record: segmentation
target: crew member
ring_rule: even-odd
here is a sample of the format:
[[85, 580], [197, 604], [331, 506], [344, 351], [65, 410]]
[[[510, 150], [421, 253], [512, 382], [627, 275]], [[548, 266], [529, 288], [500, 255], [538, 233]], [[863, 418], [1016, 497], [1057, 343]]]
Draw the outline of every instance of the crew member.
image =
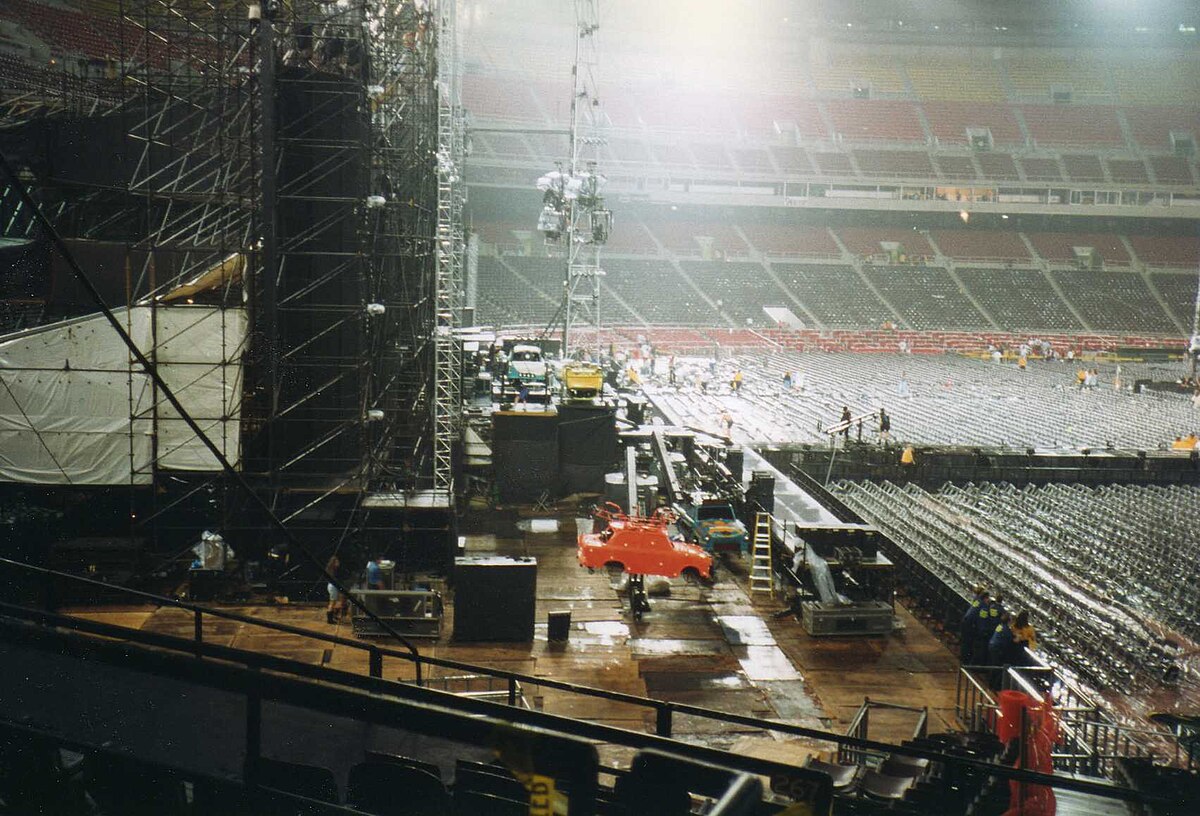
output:
[[1014, 662], [1024, 666], [1026, 659], [1025, 649], [1037, 650], [1038, 646], [1035, 630], [1029, 620], [1029, 613], [1025, 610], [1021, 610], [1012, 623], [1012, 629], [1016, 658]]
[[975, 648], [977, 623], [981, 610], [989, 599], [989, 594], [983, 586], [977, 585], [974, 589], [974, 596], [969, 607], [961, 620], [960, 631], [960, 658], [962, 665], [973, 665], [976, 659]]
[[988, 641], [988, 665], [995, 667], [1002, 667], [1014, 664], [1015, 644], [1013, 632], [1010, 626], [1010, 617], [1007, 612], [1002, 611]]
[[368, 590], [380, 590], [384, 589], [383, 575], [381, 566], [377, 557], [373, 557], [367, 562], [366, 569], [366, 581]]
[[[327, 585], [328, 600], [327, 613], [327, 623], [332, 624], [336, 623], [343, 613], [345, 606], [345, 598], [335, 584], [331, 580]], [[339, 557], [335, 554], [330, 557], [325, 567], [325, 573], [330, 577], [340, 579], [340, 562]]]
[[1002, 598], [996, 594], [991, 597], [980, 607], [976, 625], [974, 654], [977, 660], [983, 661], [987, 659], [990, 639], [1003, 611]]
[[890, 417], [881, 406], [879, 413], [879, 432], [881, 445], [886, 446], [890, 443], [891, 422]]

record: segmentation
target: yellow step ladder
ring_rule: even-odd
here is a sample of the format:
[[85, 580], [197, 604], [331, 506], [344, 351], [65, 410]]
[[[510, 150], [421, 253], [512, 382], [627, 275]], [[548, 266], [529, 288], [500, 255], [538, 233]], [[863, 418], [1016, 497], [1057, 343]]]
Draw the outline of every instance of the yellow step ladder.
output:
[[773, 590], [771, 524], [771, 517], [765, 513], [757, 513], [755, 520], [755, 525], [752, 543], [752, 558], [750, 574], [750, 589], [752, 593], [765, 592], [773, 596]]

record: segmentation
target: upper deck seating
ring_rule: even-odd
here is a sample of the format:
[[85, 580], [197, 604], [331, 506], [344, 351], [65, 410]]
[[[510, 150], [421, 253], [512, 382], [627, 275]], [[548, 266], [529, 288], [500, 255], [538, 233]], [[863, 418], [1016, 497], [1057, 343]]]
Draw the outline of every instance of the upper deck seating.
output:
[[957, 260], [1020, 261], [1029, 261], [1029, 252], [1016, 232], [1006, 231], [961, 229], [959, 230], [939, 230], [932, 233], [934, 239], [944, 254]]
[[813, 152], [808, 155], [821, 175], [848, 178], [856, 175], [848, 155], [843, 153], [827, 152]]
[[1073, 264], [1075, 260], [1074, 247], [1094, 247], [1107, 264], [1123, 266], [1130, 262], [1129, 254], [1116, 234], [1108, 233], [1030, 232], [1027, 236], [1039, 254], [1047, 260], [1057, 263]]
[[977, 153], [977, 158], [983, 173], [983, 178], [987, 180], [1003, 181], [1020, 179], [1019, 173], [1011, 155], [1007, 153], [987, 152]]
[[[1200, 138], [1200, 107], [1150, 106], [1139, 106], [1124, 109], [1124, 113], [1135, 140], [1142, 149], [1157, 151], [1168, 151], [1172, 149], [1170, 135], [1172, 131], [1190, 133]], [[1179, 102], [1187, 102], [1186, 97], [1182, 97]]]
[[1033, 139], [1039, 146], [1082, 146], [1115, 147], [1124, 145], [1124, 138], [1113, 107], [1106, 106], [1046, 105], [1025, 105], [1020, 108]]
[[974, 103], [1003, 102], [1006, 96], [1001, 69], [988, 55], [975, 59], [959, 59], [933, 54], [923, 54], [916, 58], [906, 60], [904, 66], [914, 91], [918, 97], [924, 100], [959, 100]]
[[815, 170], [807, 152], [804, 148], [789, 146], [773, 146], [770, 151], [780, 171], [786, 175], [795, 176], [810, 176], [814, 174]]
[[1127, 236], [1139, 259], [1148, 266], [1181, 267], [1194, 270], [1200, 266], [1200, 236], [1152, 236], [1131, 234]]
[[1113, 181], [1122, 184], [1148, 184], [1149, 178], [1145, 161], [1140, 159], [1108, 159], [1107, 164]]
[[836, 132], [844, 139], [851, 142], [867, 141], [926, 142], [926, 137], [914, 104], [906, 101], [848, 99], [844, 100], [827, 100], [825, 106]]
[[1172, 155], [1150, 155], [1149, 159], [1150, 165], [1159, 184], [1192, 186], [1196, 184], [1196, 177], [1194, 173], [1194, 165], [1184, 157]]
[[893, 150], [859, 150], [854, 151], [855, 159], [861, 172], [865, 176], [893, 177], [919, 179], [930, 179], [935, 177], [929, 154], [925, 152]]
[[1093, 102], [1110, 98], [1110, 92], [1106, 82], [1107, 70], [1102, 62], [1083, 55], [1059, 56], [1046, 51], [1030, 49], [1016, 52], [1007, 62], [1007, 71], [1013, 91], [1021, 98], [1050, 101], [1052, 88], [1065, 87], [1072, 89], [1072, 102]]
[[1062, 181], [1062, 176], [1057, 159], [1052, 158], [1038, 157], [1021, 157], [1020, 163], [1026, 178], [1031, 181]]
[[767, 255], [780, 255], [820, 257], [840, 257], [840, 250], [826, 229], [822, 228], [776, 223], [747, 222], [740, 227], [755, 249]]
[[1078, 182], [1102, 182], [1106, 180], [1104, 169], [1099, 158], [1093, 154], [1063, 154], [1062, 159], [1069, 179]]
[[962, 155], [949, 155], [935, 154], [933, 158], [941, 177], [948, 181], [974, 181], [978, 176], [975, 166], [970, 156]]
[[1018, 122], [1011, 107], [1003, 104], [984, 104], [953, 102], [925, 102], [921, 106], [934, 136], [941, 144], [968, 144], [967, 128], [985, 128], [990, 130], [994, 144], [999, 146], [1010, 145], [1021, 145], [1025, 141]]
[[832, 55], [827, 62], [809, 65], [815, 88], [820, 92], [850, 94], [855, 88], [869, 88], [875, 92], [892, 93], [905, 93], [905, 84], [896, 61], [889, 56], [878, 56], [862, 53]]
[[860, 257], [880, 257], [886, 254], [881, 244], [886, 242], [899, 244], [902, 248], [902, 254], [910, 259], [935, 255], [933, 249], [921, 233], [912, 229], [859, 227], [841, 227], [835, 231], [850, 252]]
[[520, 121], [541, 121], [542, 117], [535, 106], [534, 98], [527, 84], [517, 77], [495, 77], [467, 73], [462, 77], [462, 98], [464, 107], [475, 117]]

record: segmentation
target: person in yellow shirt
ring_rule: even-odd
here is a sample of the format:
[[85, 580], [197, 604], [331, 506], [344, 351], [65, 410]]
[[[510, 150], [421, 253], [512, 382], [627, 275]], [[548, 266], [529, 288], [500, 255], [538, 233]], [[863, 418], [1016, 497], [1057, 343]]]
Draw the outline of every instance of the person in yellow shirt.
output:
[[1029, 620], [1028, 611], [1022, 610], [1012, 622], [1013, 639], [1018, 650], [1022, 647], [1037, 651], [1038, 645], [1035, 631]]
[[1190, 451], [1196, 448], [1197, 438], [1194, 433], [1186, 437], [1176, 437], [1171, 446], [1173, 450]]
[[914, 448], [910, 445], [903, 449], [900, 459], [900, 464], [905, 465], [911, 465], [915, 464]]

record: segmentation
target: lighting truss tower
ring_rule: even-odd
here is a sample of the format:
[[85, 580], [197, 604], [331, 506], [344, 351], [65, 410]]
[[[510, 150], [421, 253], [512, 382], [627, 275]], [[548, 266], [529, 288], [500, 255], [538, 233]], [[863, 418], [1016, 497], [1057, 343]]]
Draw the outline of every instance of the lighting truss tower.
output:
[[465, 240], [463, 211], [466, 189], [462, 175], [465, 164], [464, 131], [456, 22], [457, 0], [444, 0], [438, 5], [440, 13], [437, 84], [438, 106], [437, 146], [436, 295], [437, 322], [433, 409], [433, 491], [442, 494], [452, 506], [454, 491], [454, 456], [461, 430], [462, 402], [462, 363], [459, 340], [454, 330], [461, 326]]
[[544, 207], [538, 226], [549, 241], [565, 239], [567, 259], [563, 299], [558, 312], [547, 328], [547, 334], [561, 318], [562, 324], [562, 356], [569, 357], [571, 338], [591, 333], [599, 352], [601, 321], [601, 281], [604, 275], [600, 260], [602, 246], [607, 240], [612, 223], [612, 213], [606, 209], [600, 192], [605, 180], [599, 171], [599, 151], [604, 142], [601, 121], [600, 100], [597, 93], [599, 12], [599, 0], [575, 0], [576, 36], [572, 96], [570, 111], [570, 159], [567, 167], [558, 169], [539, 180], [539, 188], [544, 190]]

